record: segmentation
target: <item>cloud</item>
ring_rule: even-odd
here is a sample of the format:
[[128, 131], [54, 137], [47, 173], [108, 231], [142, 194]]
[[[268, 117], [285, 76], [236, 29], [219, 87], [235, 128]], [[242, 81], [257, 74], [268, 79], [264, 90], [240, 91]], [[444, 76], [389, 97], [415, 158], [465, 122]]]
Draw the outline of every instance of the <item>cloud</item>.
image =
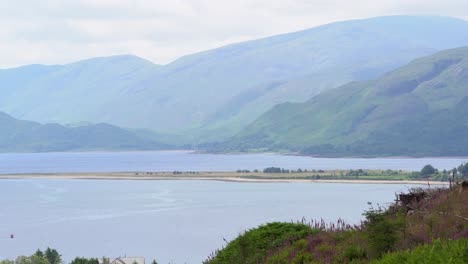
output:
[[173, 0], [169, 1], [155, 0], [29, 0], [0, 0], [0, 67], [4, 68], [33, 63], [60, 64], [95, 56], [103, 56], [119, 54], [134, 54], [162, 64], [167, 63], [181, 56], [235, 42], [304, 29], [334, 21], [397, 14], [421, 14], [453, 16], [467, 19], [468, 1], [462, 0], [382, 0], [376, 1], [354, 0], [330, 0], [326, 1], [302, 0], [239, 0], [235, 1], [217, 0]]

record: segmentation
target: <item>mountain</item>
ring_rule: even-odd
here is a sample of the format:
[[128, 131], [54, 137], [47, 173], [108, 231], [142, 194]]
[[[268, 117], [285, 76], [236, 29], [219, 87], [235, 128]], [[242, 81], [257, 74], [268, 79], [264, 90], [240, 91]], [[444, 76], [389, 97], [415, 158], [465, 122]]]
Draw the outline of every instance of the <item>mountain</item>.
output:
[[465, 133], [468, 129], [468, 46], [444, 51], [414, 61], [375, 80], [354, 82], [323, 93], [304, 103], [286, 103], [277, 106], [263, 115], [230, 141], [215, 147], [225, 150], [246, 150], [250, 149], [299, 151], [306, 154], [337, 155], [454, 155], [468, 155], [468, 138]]
[[26, 151], [31, 152], [58, 151], [83, 150], [125, 150], [136, 149], [140, 150], [168, 148], [167, 145], [158, 143], [153, 140], [141, 137], [130, 131], [106, 124], [100, 124], [72, 127], [67, 127], [57, 124], [41, 124], [34, 122], [18, 120], [4, 113], [0, 112], [0, 152], [10, 152], [15, 151], [22, 152]]
[[180, 134], [187, 137], [191, 143], [225, 138], [236, 133], [276, 104], [287, 102], [303, 102], [323, 91], [351, 81], [373, 78], [417, 58], [444, 49], [468, 45], [468, 21], [445, 17], [415, 16], [391, 16], [334, 23], [305, 30], [231, 45], [183, 57], [167, 65], [156, 65], [143, 59], [131, 55], [97, 58], [69, 64], [51, 66], [33, 65], [10, 69], [0, 70], [0, 110], [18, 118], [45, 123], [75, 124], [84, 122], [95, 123], [109, 123], [120, 127], [152, 129], [161, 133]]

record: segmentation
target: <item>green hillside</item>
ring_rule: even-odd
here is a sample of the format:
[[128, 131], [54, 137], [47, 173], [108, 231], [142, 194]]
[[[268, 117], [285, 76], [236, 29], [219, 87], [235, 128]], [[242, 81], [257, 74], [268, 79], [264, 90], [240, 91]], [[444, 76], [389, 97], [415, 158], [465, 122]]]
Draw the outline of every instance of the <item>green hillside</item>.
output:
[[95, 123], [107, 123], [121, 127], [151, 129], [161, 133], [182, 134], [191, 144], [225, 138], [233, 135], [277, 104], [287, 102], [303, 102], [322, 91], [339, 86], [350, 81], [373, 78], [421, 56], [428, 55], [440, 50], [468, 45], [468, 21], [446, 17], [416, 16], [390, 16], [333, 23], [305, 30], [231, 45], [186, 56], [166, 65], [157, 65], [143, 59], [130, 55], [90, 59], [69, 64], [51, 66], [33, 65], [10, 69], [0, 70], [0, 109], [16, 118], [44, 123], [75, 124], [84, 122]]
[[468, 47], [464, 47], [445, 51], [416, 60], [375, 80], [354, 82], [321, 94], [304, 103], [289, 103], [278, 105], [250, 125], [230, 141], [213, 147], [224, 150], [278, 150], [299, 151], [306, 154], [337, 155], [468, 155], [468, 138], [465, 133], [468, 129]]
[[358, 225], [351, 225], [340, 219], [330, 224], [321, 219], [308, 223], [304, 219], [300, 222], [294, 223], [269, 223], [247, 231], [231, 241], [224, 247], [214, 252], [205, 260], [204, 264], [233, 264], [242, 263], [283, 264], [350, 263], [361, 264], [370, 263], [374, 264], [421, 263], [434, 264], [457, 263], [467, 263], [468, 257], [468, 223], [467, 219], [468, 209], [466, 201], [468, 197], [468, 192], [460, 185], [452, 189], [444, 188], [412, 189], [408, 193], [399, 195], [400, 199], [386, 208], [372, 206], [362, 214], [366, 219]]
[[67, 127], [56, 124], [41, 124], [34, 122], [18, 120], [11, 117], [4, 113], [0, 112], [0, 152], [32, 152], [55, 151], [86, 150], [131, 150], [135, 149], [142, 150], [168, 148], [167, 145], [158, 143], [153, 140], [141, 137], [130, 131], [106, 124], [100, 124], [72, 127]]

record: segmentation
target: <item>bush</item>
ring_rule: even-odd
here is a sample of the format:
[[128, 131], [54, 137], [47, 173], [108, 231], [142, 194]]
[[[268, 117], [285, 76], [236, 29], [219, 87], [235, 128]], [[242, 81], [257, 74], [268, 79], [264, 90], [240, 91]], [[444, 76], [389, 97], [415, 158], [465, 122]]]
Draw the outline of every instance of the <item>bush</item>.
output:
[[403, 224], [388, 217], [388, 213], [380, 208], [376, 209], [371, 208], [370, 210], [365, 212], [364, 215], [366, 218], [366, 226], [365, 230], [368, 242], [369, 252], [370, 257], [373, 258], [379, 257], [383, 254], [392, 250], [393, 250], [395, 244], [398, 240], [397, 232]]
[[360, 247], [356, 245], [351, 245], [345, 249], [343, 253], [344, 257], [350, 262], [354, 260], [362, 259], [366, 258], [366, 252]]
[[229, 243], [225, 248], [219, 251], [212, 257], [205, 262], [206, 263], [214, 264], [221, 263], [261, 263], [269, 251], [272, 251], [280, 247], [287, 241], [296, 241], [301, 239], [310, 234], [318, 232], [308, 226], [303, 224], [287, 223], [273, 222], [248, 231]]

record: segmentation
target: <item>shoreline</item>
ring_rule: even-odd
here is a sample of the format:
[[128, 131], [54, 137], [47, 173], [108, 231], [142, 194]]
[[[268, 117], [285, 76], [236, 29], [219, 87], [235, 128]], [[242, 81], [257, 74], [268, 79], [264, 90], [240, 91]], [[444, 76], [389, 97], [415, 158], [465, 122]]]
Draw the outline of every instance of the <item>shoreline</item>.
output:
[[297, 152], [268, 151], [258, 152], [217, 152], [193, 149], [179, 149], [175, 148], [173, 149], [161, 149], [123, 150], [82, 150], [57, 151], [33, 152], [28, 151], [10, 152], [0, 152], [0, 155], [17, 154], [49, 154], [72, 153], [123, 153], [146, 152], [181, 152], [189, 154], [225, 155], [252, 155], [261, 154], [274, 155], [293, 156], [314, 158], [333, 159], [428, 159], [432, 158], [443, 159], [468, 159], [468, 156], [437, 156], [423, 155], [419, 156], [403, 155], [369, 155], [371, 156], [363, 155], [330, 155], [308, 154], [304, 154]]
[[0, 180], [29, 180], [33, 179], [50, 180], [186, 180], [209, 181], [216, 181], [246, 183], [332, 183], [355, 184], [399, 184], [422, 185], [428, 185], [447, 186], [449, 182], [413, 180], [401, 180], [383, 179], [379, 180], [373, 179], [309, 179], [291, 176], [289, 178], [266, 175], [262, 177], [249, 178], [248, 175], [235, 175], [238, 173], [228, 172], [206, 172], [195, 174], [180, 174], [180, 175], [169, 173], [157, 173], [150, 175], [142, 173], [126, 173], [111, 172], [107, 173], [36, 173], [14, 174], [0, 174]]
[[413, 156], [409, 155], [369, 155], [371, 156], [363, 155], [330, 155], [308, 154], [304, 154], [297, 152], [266, 151], [262, 152], [216, 152], [201, 150], [187, 150], [191, 152], [190, 154], [195, 154], [232, 155], [246, 155], [253, 154], [251, 155], [260, 154], [280, 155], [289, 156], [308, 157], [313, 158], [336, 159], [428, 159], [432, 158], [449, 159], [468, 159], [468, 156], [437, 156], [423, 155], [421, 156], [417, 155]]

